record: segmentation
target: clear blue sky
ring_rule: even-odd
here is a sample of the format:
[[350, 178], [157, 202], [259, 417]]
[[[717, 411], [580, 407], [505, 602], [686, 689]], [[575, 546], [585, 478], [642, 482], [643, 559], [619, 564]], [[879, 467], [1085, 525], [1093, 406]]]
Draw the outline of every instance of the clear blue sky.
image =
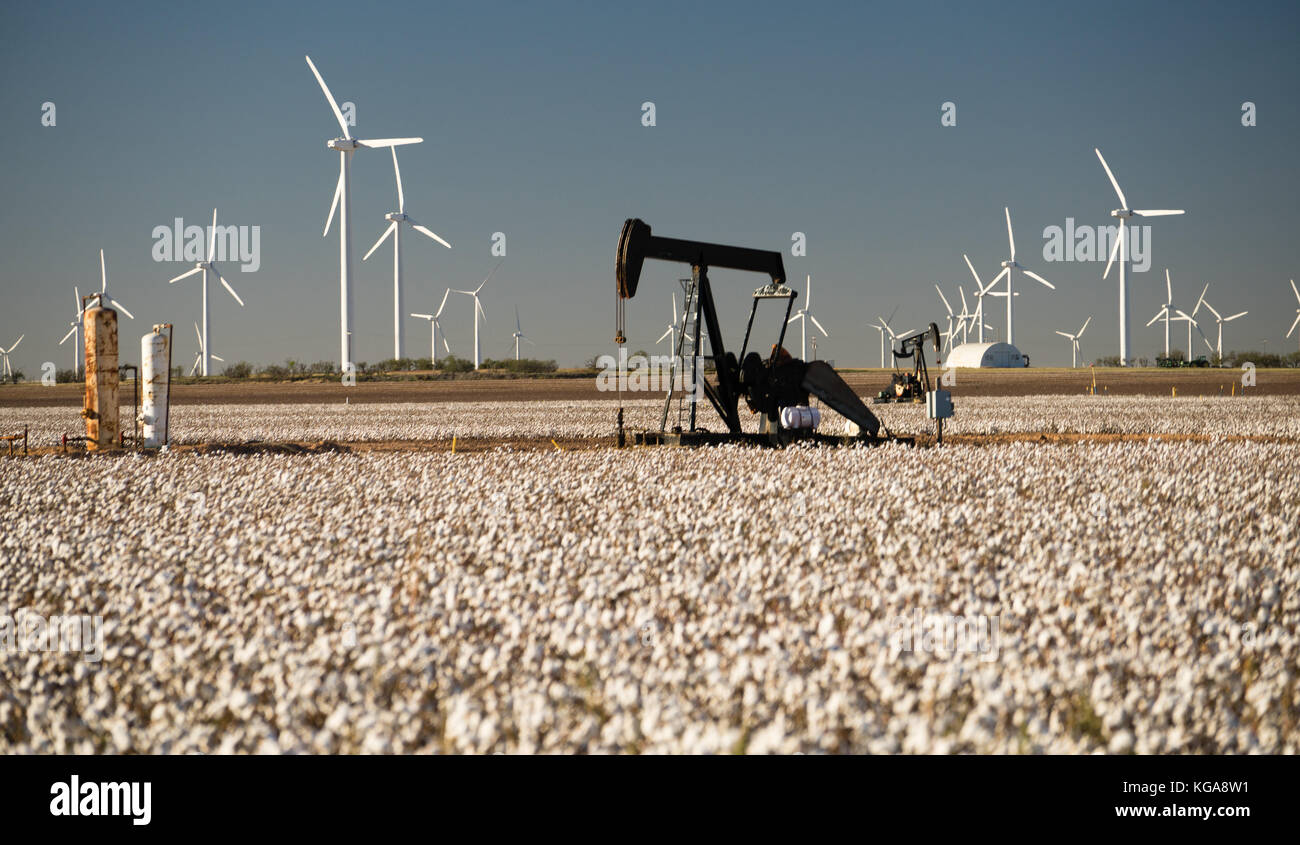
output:
[[[337, 173], [337, 157], [323, 146], [338, 128], [302, 57], [309, 52], [339, 99], [357, 103], [357, 137], [424, 136], [425, 144], [401, 150], [408, 211], [455, 247], [407, 238], [407, 310], [434, 309], [445, 286], [474, 286], [491, 269], [490, 234], [506, 232], [509, 258], [484, 292], [486, 356], [506, 355], [517, 304], [539, 355], [571, 364], [612, 349], [615, 242], [624, 217], [640, 216], [662, 234], [789, 251], [791, 232], [807, 233], [808, 257], [786, 259], [791, 278], [814, 274], [814, 311], [832, 334], [819, 351], [842, 364], [876, 364], [878, 337], [865, 323], [898, 307], [897, 328], [919, 326], [944, 314], [931, 284], [969, 284], [963, 250], [988, 274], [1007, 250], [1001, 208], [1011, 206], [1021, 260], [1058, 285], [1055, 293], [1028, 282], [1017, 305], [1017, 341], [1037, 364], [1069, 363], [1068, 344], [1054, 334], [1096, 315], [1083, 344], [1086, 359], [1117, 352], [1117, 289], [1098, 264], [1044, 262], [1044, 226], [1105, 223], [1116, 199], [1091, 149], [1100, 145], [1135, 207], [1185, 207], [1185, 217], [1155, 220], [1153, 266], [1134, 283], [1135, 353], [1154, 355], [1163, 333], [1141, 327], [1163, 300], [1163, 267], [1172, 268], [1176, 298], [1189, 307], [1206, 281], [1215, 307], [1252, 313], [1228, 327], [1224, 348], [1294, 348], [1283, 336], [1297, 308], [1286, 279], [1300, 275], [1295, 243], [1300, 221], [1298, 6], [1294, 3], [881, 3], [195, 4], [9, 3], [0, 12], [0, 105], [8, 158], [0, 177], [0, 346], [26, 333], [13, 363], [35, 378], [43, 360], [70, 366], [68, 346], [56, 346], [72, 315], [72, 288], [98, 285], [98, 248], [107, 248], [111, 291], [135, 313], [129, 350], [153, 321], [180, 325], [177, 360], [192, 361], [199, 298], [196, 280], [166, 285], [185, 265], [153, 262], [151, 231], [178, 216], [203, 226], [216, 205], [223, 223], [261, 226], [261, 268], [227, 275], [249, 305], [241, 310], [219, 287], [212, 292], [213, 351], [230, 361], [337, 360], [338, 239], [320, 237]], [[391, 352], [391, 252], [360, 262], [396, 201], [387, 153], [362, 151], [354, 158], [357, 359], [375, 362]], [[666, 322], [676, 267], [651, 263], [629, 307], [630, 346], [650, 348]], [[740, 337], [754, 279], [717, 273], [715, 285], [731, 342]], [[448, 336], [457, 354], [471, 352], [470, 300], [449, 305]], [[427, 355], [428, 324], [410, 320], [409, 350]], [[957, 104], [957, 127], [940, 127], [942, 102]], [[641, 102], [656, 102], [657, 127], [641, 126]], [[1241, 127], [1241, 103], [1258, 106], [1258, 126]], [[57, 106], [57, 126], [41, 126], [41, 105]]]

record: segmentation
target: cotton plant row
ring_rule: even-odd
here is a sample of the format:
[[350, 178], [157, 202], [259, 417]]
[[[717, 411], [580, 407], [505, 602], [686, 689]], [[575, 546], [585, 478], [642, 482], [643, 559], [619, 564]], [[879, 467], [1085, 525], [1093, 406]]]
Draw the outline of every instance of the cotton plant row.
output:
[[[233, 405], [181, 405], [173, 408], [172, 441], [182, 443], [276, 440], [313, 441], [448, 440], [454, 436], [480, 438], [541, 437], [575, 438], [608, 437], [615, 431], [616, 402], [611, 400], [448, 403]], [[956, 396], [956, 415], [945, 424], [950, 435], [984, 435], [1046, 433], [1276, 437], [1300, 440], [1300, 397], [1208, 398], [1043, 396], [1001, 398]], [[56, 444], [63, 433], [78, 434], [85, 430], [76, 408], [0, 408], [0, 429], [7, 433], [29, 424], [32, 445]], [[888, 430], [903, 436], [934, 431], [934, 423], [925, 417], [924, 405], [871, 405]], [[625, 400], [625, 425], [631, 429], [658, 429], [663, 405], [659, 399]], [[698, 404], [698, 424], [714, 431], [725, 430], [709, 403]], [[821, 432], [842, 433], [844, 418], [825, 408]], [[742, 408], [742, 423], [747, 431], [757, 430], [757, 417]], [[668, 426], [678, 423], [675, 405]]]
[[10, 645], [0, 661], [0, 753], [21, 752], [1130, 752], [1300, 752], [1300, 632], [1300, 444], [1142, 441], [1043, 448], [1027, 443], [917, 450], [903, 447], [585, 451], [171, 456], [11, 461], [0, 475], [0, 612], [25, 620], [80, 614], [103, 619], [99, 656]]

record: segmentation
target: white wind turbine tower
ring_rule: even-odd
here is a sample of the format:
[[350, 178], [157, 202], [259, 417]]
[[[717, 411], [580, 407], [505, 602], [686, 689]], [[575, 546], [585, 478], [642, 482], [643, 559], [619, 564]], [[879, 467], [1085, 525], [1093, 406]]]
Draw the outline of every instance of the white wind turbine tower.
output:
[[74, 339], [73, 351], [74, 355], [74, 364], [73, 371], [74, 375], [80, 373], [81, 369], [80, 361], [81, 347], [80, 334], [85, 310], [77, 286], [74, 285], [74, 294], [77, 306], [76, 318], [70, 322], [70, 330], [59, 342], [60, 346], [70, 338]]
[[[1300, 325], [1300, 308], [1297, 308], [1297, 317], [1286, 334], [1288, 339], [1294, 331], [1295, 332], [1297, 325]], [[1297, 299], [1297, 302], [1300, 303], [1300, 289], [1297, 289], [1295, 281], [1292, 279], [1290, 282]]]
[[[433, 314], [412, 313], [410, 316], [428, 320], [431, 325], [431, 366], [436, 369], [436, 349], [440, 324], [439, 319], [445, 308], [451, 290], [448, 287], [438, 310]], [[444, 349], [450, 354], [450, 350], [444, 335], [443, 340]]]
[[520, 340], [523, 340], [532, 345], [536, 346], [532, 340], [522, 333], [522, 330], [517, 306], [515, 306], [516, 322], [517, 326], [516, 331], [512, 333], [514, 344], [515, 360], [520, 361]]
[[8, 349], [0, 348], [0, 355], [3, 359], [3, 375], [5, 379], [12, 379], [12, 371], [9, 356], [25, 336], [25, 334], [19, 337]]
[[1056, 333], [1070, 340], [1072, 345], [1072, 368], [1077, 368], [1077, 357], [1080, 350], [1080, 345], [1079, 340], [1090, 323], [1092, 317], [1090, 316], [1075, 334], [1071, 334], [1057, 330]]
[[1007, 320], [1006, 343], [1014, 346], [1013, 304], [1016, 293], [1014, 289], [1014, 281], [1015, 271], [1019, 270], [1025, 275], [1053, 290], [1056, 288], [1045, 279], [1017, 262], [1015, 258], [1016, 252], [1013, 233], [1009, 213], [1009, 208], [1004, 207], [1006, 217], [1010, 255], [1009, 259], [1001, 262], [1002, 270], [984, 290], [985, 294], [1005, 276], [1007, 280], [1007, 287], [1005, 292], [995, 292], [990, 295], [1007, 297]]
[[481, 361], [480, 354], [479, 315], [486, 321], [486, 314], [481, 305], [478, 294], [495, 273], [501, 264], [500, 259], [490, 273], [474, 291], [453, 289], [449, 291], [472, 296], [474, 301], [474, 369], [479, 370]]
[[[1203, 303], [1216, 319], [1218, 332], [1217, 345], [1210, 347], [1215, 353], [1219, 360], [1220, 364], [1222, 363], [1222, 348], [1223, 324], [1239, 318], [1246, 315], [1249, 311], [1243, 311], [1228, 317], [1223, 317], [1207, 300]], [[1207, 346], [1209, 345], [1208, 339], [1205, 339]]]
[[395, 147], [390, 148], [393, 160], [399, 203], [399, 211], [385, 214], [384, 219], [389, 220], [390, 224], [375, 244], [362, 258], [365, 262], [391, 234], [394, 240], [394, 357], [398, 360], [405, 358], [403, 323], [403, 314], [401, 232], [401, 223], [406, 223], [414, 229], [450, 249], [451, 244], [404, 213], [404, 196]]
[[135, 319], [132, 313], [122, 304], [107, 294], [106, 287], [106, 263], [104, 250], [100, 248], [101, 264], [101, 290], [96, 294], [92, 294], [89, 296], [98, 297], [100, 303], [107, 302], [117, 309], [126, 314], [128, 318]]
[[351, 337], [352, 291], [352, 260], [350, 183], [351, 157], [358, 148], [384, 148], [422, 142], [422, 138], [406, 138], [367, 140], [353, 139], [341, 110], [309, 56], [305, 59], [325, 95], [344, 135], [327, 141], [327, 148], [339, 152], [340, 172], [323, 236], [327, 236], [337, 208], [340, 220], [340, 275], [341, 343], [340, 370], [346, 370], [352, 362]]
[[1178, 319], [1187, 321], [1188, 325], [1187, 332], [1187, 350], [1185, 354], [1185, 362], [1191, 362], [1192, 358], [1192, 329], [1194, 326], [1208, 346], [1208, 341], [1195, 318], [1195, 317], [1204, 301], [1205, 294], [1208, 290], [1208, 282], [1204, 287], [1201, 295], [1193, 311], [1190, 315], [1178, 309], [1174, 309], [1179, 315]]
[[1134, 210], [1129, 208], [1127, 201], [1114, 175], [1097, 147], [1095, 151], [1118, 197], [1121, 207], [1112, 211], [1111, 215], [1119, 220], [1117, 237], [1102, 278], [1107, 278], [1112, 265], [1118, 256], [1119, 263], [1120, 335], [1120, 366], [1128, 366], [1130, 358], [1129, 352], [1131, 343], [1129, 321], [1130, 302], [1127, 234], [1128, 220], [1133, 217], [1153, 217], [1185, 214], [1183, 210], [1160, 209], [1154, 210]]
[[194, 323], [199, 346], [199, 350], [194, 363], [189, 373], [192, 378], [199, 369], [201, 364], [206, 368], [209, 359], [219, 361], [224, 363], [224, 359], [214, 354], [208, 353], [208, 348], [203, 336], [200, 332], [198, 322]]
[[208, 273], [212, 273], [239, 304], [243, 308], [244, 302], [230, 284], [219, 271], [214, 263], [216, 244], [216, 229], [217, 211], [214, 207], [212, 227], [208, 231], [208, 246], [207, 261], [197, 262], [194, 268], [170, 280], [169, 285], [202, 272], [201, 300], [202, 304], [201, 313], [202, 330], [200, 336], [200, 355], [201, 361], [200, 374], [205, 377], [210, 376], [210, 370], [207, 351], [209, 347], [209, 322]]
[[805, 303], [787, 323], [792, 323], [798, 320], [801, 325], [802, 338], [801, 343], [801, 360], [807, 360], [807, 334], [806, 327], [808, 319], [828, 338], [829, 334], [810, 311], [811, 301], [811, 278], [808, 274], [806, 283], [807, 287], [807, 294]]

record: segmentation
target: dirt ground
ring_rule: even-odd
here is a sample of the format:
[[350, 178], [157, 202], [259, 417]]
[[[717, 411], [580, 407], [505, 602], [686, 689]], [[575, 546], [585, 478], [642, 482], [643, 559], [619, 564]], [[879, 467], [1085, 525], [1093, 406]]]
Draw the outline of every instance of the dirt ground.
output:
[[[351, 402], [363, 403], [576, 400], [613, 399], [615, 394], [598, 392], [594, 378], [520, 379], [463, 379], [432, 381], [362, 382], [349, 388], [335, 382], [177, 384], [171, 389], [174, 404], [295, 404]], [[1214, 396], [1240, 390], [1241, 371], [1212, 369], [1097, 369], [1096, 380], [1098, 394], [1131, 395], [1169, 395], [1176, 388], [1179, 396]], [[1090, 369], [956, 370], [953, 396], [1010, 396], [1084, 393], [1092, 384]], [[80, 407], [84, 393], [81, 384], [64, 384], [48, 387], [38, 384], [0, 385], [0, 407], [66, 406]], [[1300, 395], [1300, 369], [1257, 370], [1255, 387], [1248, 389], [1252, 395]], [[888, 384], [889, 370], [844, 370], [843, 377], [860, 395], [871, 396]], [[129, 401], [129, 392], [124, 390], [124, 400]]]

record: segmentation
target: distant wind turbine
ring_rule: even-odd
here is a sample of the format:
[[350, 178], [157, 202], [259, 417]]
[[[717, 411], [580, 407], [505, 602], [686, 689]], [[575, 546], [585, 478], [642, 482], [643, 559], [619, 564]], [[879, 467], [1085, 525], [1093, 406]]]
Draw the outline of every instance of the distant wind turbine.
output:
[[209, 322], [208, 275], [210, 271], [220, 282], [242, 308], [245, 304], [230, 284], [219, 271], [214, 263], [216, 244], [216, 231], [217, 209], [214, 208], [212, 226], [208, 232], [208, 245], [207, 260], [196, 263], [194, 268], [170, 280], [169, 285], [202, 272], [201, 297], [201, 313], [202, 329], [200, 337], [200, 356], [201, 360], [200, 373], [205, 377], [211, 375], [206, 350], [210, 348]]
[[74, 376], [81, 372], [80, 356], [81, 352], [81, 345], [80, 334], [82, 327], [85, 309], [80, 296], [78, 287], [74, 285], [74, 293], [77, 308], [76, 316], [70, 323], [70, 330], [59, 342], [60, 346], [70, 338], [74, 339], [73, 351], [74, 357], [74, 365], [73, 370]]
[[[437, 355], [436, 350], [440, 325], [439, 319], [445, 308], [451, 290], [448, 287], [438, 310], [433, 314], [411, 313], [412, 317], [429, 320], [431, 327], [431, 367], [436, 368]], [[444, 348], [450, 355], [450, 349], [447, 343], [444, 332], [443, 339]]]
[[517, 306], [515, 306], [516, 324], [517, 324], [516, 331], [511, 334], [514, 340], [514, 346], [515, 360], [520, 361], [520, 340], [523, 340], [530, 344], [536, 346], [532, 340], [522, 333], [522, 330]]
[[486, 320], [486, 315], [479, 298], [479, 293], [496, 272], [501, 263], [502, 259], [497, 262], [493, 269], [474, 291], [453, 289], [450, 291], [471, 296], [474, 301], [474, 369], [479, 370], [481, 361], [480, 352], [479, 316]]
[[811, 312], [811, 276], [807, 275], [807, 294], [804, 304], [787, 323], [794, 323], [797, 319], [801, 325], [802, 337], [801, 344], [801, 359], [807, 361], [807, 321], [811, 320], [815, 327], [822, 332], [824, 336], [829, 337], [829, 334]]
[[1120, 366], [1129, 366], [1131, 342], [1129, 320], [1131, 294], [1129, 290], [1129, 261], [1127, 240], [1128, 220], [1134, 217], [1153, 217], [1185, 214], [1183, 210], [1162, 209], [1150, 210], [1134, 210], [1130, 208], [1116, 178], [1097, 147], [1095, 151], [1118, 197], [1121, 207], [1112, 211], [1111, 215], [1119, 220], [1117, 236], [1102, 278], [1107, 278], [1112, 265], [1118, 256], [1119, 266], [1119, 288], [1120, 310], [1119, 328], [1120, 340]]
[[388, 213], [383, 217], [391, 223], [362, 259], [366, 261], [391, 234], [393, 238], [394, 256], [394, 358], [400, 360], [406, 357], [405, 352], [403, 324], [402, 258], [401, 239], [401, 224], [405, 223], [414, 229], [450, 249], [451, 244], [404, 213], [404, 195], [395, 146], [390, 148], [395, 175], [398, 198], [398, 211]]
[[10, 354], [21, 342], [25, 335], [19, 335], [19, 337], [8, 349], [0, 348], [0, 355], [3, 359], [3, 374], [5, 379], [12, 379], [13, 375], [10, 363]]
[[1067, 338], [1071, 341], [1072, 355], [1072, 368], [1078, 368], [1077, 358], [1080, 351], [1080, 345], [1079, 340], [1090, 323], [1092, 317], [1090, 316], [1076, 333], [1071, 334], [1057, 330], [1057, 334]]

